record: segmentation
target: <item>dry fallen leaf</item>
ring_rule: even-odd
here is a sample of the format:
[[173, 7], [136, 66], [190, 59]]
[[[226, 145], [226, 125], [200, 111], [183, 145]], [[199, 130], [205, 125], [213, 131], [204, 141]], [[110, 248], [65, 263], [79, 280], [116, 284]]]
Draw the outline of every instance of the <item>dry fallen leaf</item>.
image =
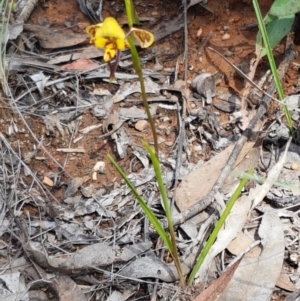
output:
[[55, 286], [55, 288], [59, 296], [59, 300], [64, 301], [71, 301], [69, 300], [76, 301], [83, 301], [87, 300], [83, 292], [77, 284], [68, 276], [64, 276], [60, 275], [62, 276], [58, 276], [52, 280], [52, 282]]
[[[183, 178], [176, 190], [176, 196], [175, 200], [176, 204], [182, 213], [191, 206], [194, 205], [197, 201], [202, 199], [210, 192], [220, 173], [224, 167], [233, 149], [234, 145], [231, 145], [204, 164], [198, 168], [194, 170], [189, 174]], [[205, 183], [205, 185], [201, 185], [201, 183]]]
[[206, 289], [196, 297], [193, 301], [213, 301], [218, 300], [219, 295], [223, 292], [226, 287], [233, 276], [242, 259], [241, 257], [238, 261], [229, 268], [216, 280]]
[[[228, 245], [227, 250], [232, 254], [237, 255], [237, 256], [243, 252], [254, 243], [254, 240], [252, 239], [247, 235], [242, 232], [241, 231], [233, 241]], [[255, 246], [255, 247], [245, 254], [245, 257], [258, 257], [261, 252], [261, 250], [259, 246]]]
[[296, 285], [292, 282], [288, 273], [282, 268], [279, 278], [277, 279], [276, 286], [281, 288], [287, 291], [289, 291], [293, 292], [297, 290], [297, 289]]
[[81, 58], [81, 59], [76, 60], [68, 64], [66, 64], [62, 66], [61, 67], [62, 70], [89, 70], [95, 68], [99, 66], [98, 64], [89, 59], [85, 59]]
[[[225, 166], [232, 151], [235, 145], [230, 145], [225, 149], [218, 154], [207, 162], [193, 171], [182, 179], [182, 181], [176, 189], [176, 194], [175, 201], [177, 205], [181, 212], [187, 209], [191, 206], [205, 197], [210, 192], [212, 188], [219, 176], [222, 170]], [[251, 138], [251, 141], [247, 141], [243, 147], [236, 161], [235, 166], [241, 163], [252, 148], [257, 140]], [[259, 133], [258, 129], [262, 126], [262, 122], [258, 122], [253, 131], [255, 133]], [[253, 161], [250, 160], [250, 163], [253, 164]]]
[[230, 300], [241, 301], [247, 300], [248, 301], [268, 301], [275, 286], [281, 271], [284, 258], [284, 251], [285, 247], [284, 242], [284, 236], [282, 224], [276, 212], [271, 211], [264, 214], [258, 233], [261, 239], [262, 251], [258, 257], [254, 258], [248, 258], [244, 257], [228, 285], [218, 300], [221, 301], [226, 301]]
[[56, 31], [52, 29], [40, 26], [34, 25], [24, 24], [24, 31], [28, 31], [38, 39], [40, 44], [42, 48], [51, 49], [70, 47], [80, 44], [87, 41], [87, 34], [76, 34], [72, 32], [66, 33], [61, 33], [60, 31]]
[[[198, 168], [192, 171], [191, 173], [184, 177], [182, 181], [176, 190], [176, 197], [175, 201], [181, 212], [187, 209], [198, 201], [202, 199], [210, 192], [212, 188], [219, 176], [222, 170], [226, 164], [229, 157], [235, 145], [231, 145], [222, 151], [221, 152]], [[253, 146], [255, 142], [250, 141], [246, 143], [241, 152], [236, 162], [236, 165], [240, 163]], [[205, 183], [205, 185], [201, 185], [201, 183]]]

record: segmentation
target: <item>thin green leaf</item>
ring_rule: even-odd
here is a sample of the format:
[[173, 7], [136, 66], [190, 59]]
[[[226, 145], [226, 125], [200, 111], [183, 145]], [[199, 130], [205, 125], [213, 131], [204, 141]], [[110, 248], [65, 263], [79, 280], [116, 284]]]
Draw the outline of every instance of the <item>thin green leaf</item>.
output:
[[[278, 95], [281, 100], [285, 98], [283, 90], [275, 62], [270, 44], [269, 39], [263, 19], [261, 13], [257, 0], [253, 0], [253, 4], [257, 20], [258, 20], [259, 29], [261, 33], [263, 41], [263, 47], [266, 51], [271, 70], [273, 75]], [[294, 135], [293, 125], [290, 113], [286, 105], [283, 104], [284, 112], [285, 112], [285, 116], [287, 120], [289, 128], [292, 134], [293, 137]]]
[[[243, 188], [247, 183], [248, 181], [248, 177], [243, 177], [243, 179], [241, 180], [239, 185], [231, 197], [226, 206], [225, 209], [220, 218], [216, 224], [209, 238], [201, 252], [193, 269], [188, 279], [188, 285], [191, 285], [204, 260], [208, 253], [211, 247], [215, 241], [221, 228], [222, 228], [224, 224], [226, 219], [231, 211], [234, 204], [237, 200]], [[248, 173], [251, 174], [253, 173], [253, 170]]]
[[108, 154], [108, 158], [113, 165], [124, 180], [129, 188], [130, 188], [133, 194], [134, 195], [145, 214], [154, 227], [157, 232], [164, 242], [166, 246], [170, 251], [171, 253], [172, 248], [172, 244], [170, 239], [168, 235], [164, 229], [159, 221], [151, 210], [146, 203], [141, 197], [134, 186], [120, 167], [114, 159]]
[[182, 287], [185, 288], [186, 285], [180, 261], [177, 250], [176, 240], [174, 228], [171, 211], [166, 189], [163, 181], [162, 174], [159, 162], [157, 157], [155, 153], [151, 147], [145, 142], [143, 142], [144, 147], [147, 149], [148, 153], [150, 156], [154, 169], [156, 177], [157, 182], [160, 190], [160, 192], [163, 202], [165, 212], [168, 223], [172, 246], [172, 250], [170, 251], [174, 260], [178, 273]]
[[169, 226], [173, 226], [172, 214], [171, 213], [169, 202], [166, 189], [163, 180], [159, 162], [153, 150], [149, 145], [148, 143], [144, 142], [143, 143], [144, 147], [145, 147], [149, 154], [153, 165], [156, 177], [160, 191], [163, 202], [164, 208], [168, 222]]
[[139, 56], [132, 37], [128, 35], [127, 39], [129, 43], [134, 67], [136, 72], [138, 75], [140, 83], [142, 96], [143, 104], [145, 108], [147, 115], [148, 121], [149, 121], [153, 137], [155, 150], [156, 154], [158, 154], [159, 149], [156, 128], [150, 110], [149, 104], [147, 100], [147, 96], [145, 88], [144, 80], [140, 61]]

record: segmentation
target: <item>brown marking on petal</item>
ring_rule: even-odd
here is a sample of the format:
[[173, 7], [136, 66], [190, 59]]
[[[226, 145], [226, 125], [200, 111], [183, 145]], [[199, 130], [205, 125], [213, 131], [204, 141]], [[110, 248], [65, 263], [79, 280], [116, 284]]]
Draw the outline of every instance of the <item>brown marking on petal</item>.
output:
[[91, 25], [90, 27], [89, 25], [86, 29], [86, 31], [90, 36], [91, 37], [95, 37], [96, 33], [96, 31], [99, 26]]
[[130, 47], [129, 43], [127, 41], [126, 39], [124, 44], [126, 49], [129, 49]]
[[107, 40], [105, 44], [105, 48], [107, 48], [117, 50], [117, 46], [116, 41], [114, 38], [109, 37], [105, 37], [106, 41]]
[[135, 36], [141, 44], [141, 47], [147, 47], [147, 46], [151, 41], [151, 36], [145, 31], [138, 30], [134, 31], [134, 33]]

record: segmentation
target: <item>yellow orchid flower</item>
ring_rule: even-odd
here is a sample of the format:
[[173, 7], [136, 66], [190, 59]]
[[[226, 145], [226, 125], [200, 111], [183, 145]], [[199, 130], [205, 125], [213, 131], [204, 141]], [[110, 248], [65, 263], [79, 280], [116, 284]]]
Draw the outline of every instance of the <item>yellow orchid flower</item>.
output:
[[125, 33], [118, 23], [115, 19], [111, 17], [107, 17], [104, 22], [96, 25], [87, 26], [86, 31], [90, 37], [90, 42], [94, 44], [96, 47], [105, 49], [104, 57], [104, 61], [108, 62], [116, 56], [116, 52], [119, 50], [121, 51], [129, 48], [129, 45], [126, 39]]
[[[123, 51], [129, 48], [129, 45], [126, 38], [126, 34], [117, 21], [112, 17], [106, 17], [103, 23], [95, 25], [87, 26], [86, 31], [90, 37], [90, 42], [99, 48], [105, 48], [104, 61], [108, 62], [113, 59], [116, 55], [118, 51]], [[142, 48], [146, 48], [152, 45], [154, 38], [153, 34], [145, 30], [135, 28], [131, 28], [128, 34], [132, 32], [134, 36], [139, 43]]]

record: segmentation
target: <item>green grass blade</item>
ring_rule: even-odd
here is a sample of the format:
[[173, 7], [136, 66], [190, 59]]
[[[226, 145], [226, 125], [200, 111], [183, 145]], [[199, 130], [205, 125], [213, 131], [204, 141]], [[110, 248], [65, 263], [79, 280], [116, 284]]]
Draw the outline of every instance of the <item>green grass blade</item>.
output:
[[170, 251], [174, 260], [178, 273], [182, 287], [184, 288], [186, 285], [180, 261], [177, 250], [176, 238], [174, 228], [171, 211], [166, 189], [163, 181], [162, 174], [159, 162], [157, 157], [155, 153], [151, 147], [145, 142], [143, 142], [144, 147], [145, 147], [149, 154], [153, 165], [156, 177], [163, 203], [166, 216], [168, 223], [169, 230], [171, 238], [172, 248]]
[[[266, 29], [260, 9], [257, 0], [253, 0], [253, 4], [255, 12], [258, 22], [260, 32], [262, 36], [263, 42], [264, 43], [263, 48], [267, 50], [266, 51], [271, 70], [275, 83], [278, 95], [281, 100], [285, 98], [283, 90], [275, 62], [270, 44]], [[288, 124], [288, 126], [293, 136], [294, 136], [293, 124], [292, 121], [291, 116], [286, 105], [284, 103], [283, 106], [285, 114]]]
[[[211, 247], [215, 241], [220, 230], [224, 224], [224, 223], [230, 212], [231, 211], [234, 204], [238, 198], [243, 188], [247, 183], [249, 179], [246, 175], [240, 182], [239, 186], [237, 188], [231, 197], [226, 206], [225, 209], [220, 218], [216, 224], [210, 236], [201, 252], [193, 269], [188, 279], [188, 285], [191, 285], [197, 273], [205, 259]], [[253, 170], [248, 173], [251, 174], [253, 173]]]
[[146, 142], [143, 142], [144, 147], [145, 147], [149, 154], [153, 165], [156, 177], [160, 191], [163, 203], [166, 216], [166, 217], [168, 221], [169, 227], [173, 227], [173, 223], [172, 216], [170, 208], [169, 201], [167, 196], [167, 192], [164, 184], [161, 171], [160, 166], [158, 159], [153, 150]]
[[114, 159], [108, 153], [108, 158], [113, 165], [124, 180], [129, 188], [130, 188], [133, 194], [134, 195], [145, 214], [154, 227], [157, 232], [164, 242], [166, 246], [171, 253], [172, 248], [172, 244], [170, 239], [168, 235], [164, 229], [159, 221], [151, 210], [146, 203], [141, 197], [134, 186], [120, 167]]

